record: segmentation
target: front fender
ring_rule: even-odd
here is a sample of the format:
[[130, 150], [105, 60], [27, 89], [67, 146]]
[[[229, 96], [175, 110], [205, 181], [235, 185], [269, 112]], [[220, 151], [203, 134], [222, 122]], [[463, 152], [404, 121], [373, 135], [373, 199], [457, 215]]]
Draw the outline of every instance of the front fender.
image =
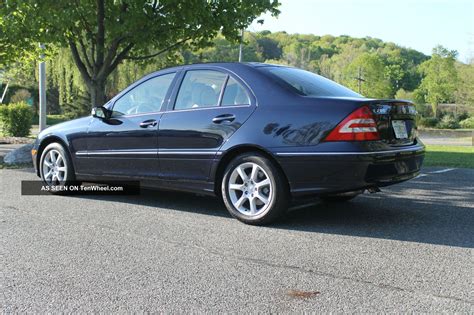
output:
[[38, 176], [39, 174], [39, 162], [42, 152], [47, 145], [54, 142], [57, 142], [64, 146], [67, 151], [70, 155], [73, 165], [75, 168], [76, 161], [75, 152], [83, 150], [87, 150], [87, 130], [92, 118], [90, 117], [84, 117], [52, 126], [40, 132], [34, 144], [32, 154], [33, 152], [33, 163]]

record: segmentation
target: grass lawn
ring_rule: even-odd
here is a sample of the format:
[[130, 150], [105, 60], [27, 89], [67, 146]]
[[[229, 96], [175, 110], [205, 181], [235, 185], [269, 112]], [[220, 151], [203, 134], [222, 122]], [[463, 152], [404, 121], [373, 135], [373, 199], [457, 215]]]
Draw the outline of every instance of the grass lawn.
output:
[[432, 145], [426, 145], [426, 153], [424, 162], [424, 166], [442, 166], [451, 167], [470, 168], [474, 168], [474, 147], [470, 146], [454, 146]]

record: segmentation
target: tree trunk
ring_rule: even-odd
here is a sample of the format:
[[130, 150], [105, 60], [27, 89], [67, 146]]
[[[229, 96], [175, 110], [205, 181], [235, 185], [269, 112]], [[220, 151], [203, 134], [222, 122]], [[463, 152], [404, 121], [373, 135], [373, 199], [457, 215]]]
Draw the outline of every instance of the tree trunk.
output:
[[105, 84], [105, 80], [95, 80], [97, 81], [92, 81], [88, 86], [91, 102], [92, 107], [98, 107], [102, 106], [106, 103]]

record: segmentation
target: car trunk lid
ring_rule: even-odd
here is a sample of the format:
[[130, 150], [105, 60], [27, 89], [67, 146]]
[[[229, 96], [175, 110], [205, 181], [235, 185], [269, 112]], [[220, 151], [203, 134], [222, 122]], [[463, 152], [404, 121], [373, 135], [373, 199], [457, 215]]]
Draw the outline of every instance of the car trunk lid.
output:
[[410, 145], [414, 143], [416, 136], [416, 110], [414, 104], [408, 101], [400, 100], [371, 100], [365, 103], [371, 110], [374, 116], [380, 136], [381, 140], [391, 145], [395, 146]]

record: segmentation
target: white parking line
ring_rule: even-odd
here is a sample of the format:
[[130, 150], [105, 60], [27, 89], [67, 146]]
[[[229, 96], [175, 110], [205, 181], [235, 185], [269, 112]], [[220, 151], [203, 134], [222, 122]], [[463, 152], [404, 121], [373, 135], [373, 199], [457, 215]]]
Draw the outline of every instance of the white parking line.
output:
[[428, 172], [431, 174], [435, 174], [448, 172], [456, 169], [454, 168], [447, 168], [449, 169], [444, 169], [436, 171]]
[[417, 177], [416, 175], [415, 179], [418, 178], [424, 177], [429, 175], [430, 174], [438, 174], [448, 172], [454, 170], [456, 170], [456, 168], [447, 168], [449, 169], [444, 169], [430, 172], [426, 173], [420, 173]]
[[415, 179], [418, 178], [426, 176], [428, 176], [428, 174], [420, 173], [419, 175], [415, 177]]

